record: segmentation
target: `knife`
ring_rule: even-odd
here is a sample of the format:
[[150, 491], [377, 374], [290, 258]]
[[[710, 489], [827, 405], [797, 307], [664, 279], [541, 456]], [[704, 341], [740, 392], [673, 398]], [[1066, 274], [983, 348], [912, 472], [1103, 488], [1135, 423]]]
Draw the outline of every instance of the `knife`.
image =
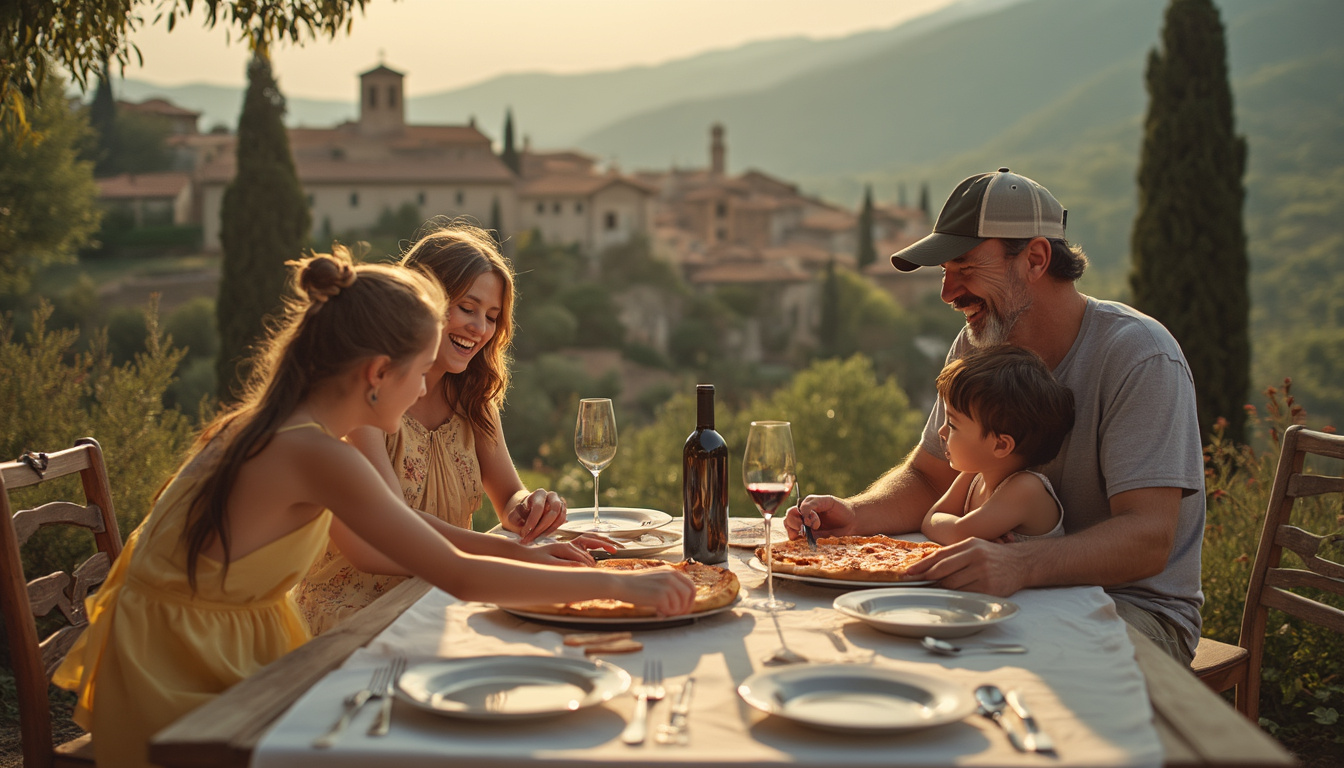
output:
[[695, 677], [688, 677], [677, 697], [671, 709], [668, 723], [660, 727], [655, 740], [660, 744], [674, 744], [684, 745], [689, 742], [689, 737], [687, 724], [691, 697], [695, 681]]
[[[817, 543], [814, 529], [805, 523], [802, 523], [802, 529], [805, 535], [810, 551], [817, 551]], [[796, 505], [799, 510], [801, 520], [801, 492], [798, 485], [795, 483]]]
[[1006, 694], [1007, 702], [1023, 723], [1027, 731], [1024, 741], [1024, 746], [1029, 750], [1040, 753], [1054, 753], [1054, 747], [1053, 742], [1049, 735], [1043, 732], [1023, 701], [1021, 694], [1016, 689], [1010, 689]]

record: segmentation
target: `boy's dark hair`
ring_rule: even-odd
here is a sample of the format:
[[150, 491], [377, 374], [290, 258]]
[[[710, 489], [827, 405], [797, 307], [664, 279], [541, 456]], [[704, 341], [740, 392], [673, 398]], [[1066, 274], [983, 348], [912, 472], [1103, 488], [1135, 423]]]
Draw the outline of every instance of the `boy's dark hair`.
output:
[[1014, 452], [1025, 457], [1028, 467], [1043, 465], [1056, 456], [1075, 419], [1073, 393], [1057, 381], [1038, 354], [1020, 347], [1004, 345], [972, 352], [948, 364], [939, 375], [936, 382], [939, 395], [947, 405], [976, 419], [986, 433], [1011, 435], [1017, 444]]

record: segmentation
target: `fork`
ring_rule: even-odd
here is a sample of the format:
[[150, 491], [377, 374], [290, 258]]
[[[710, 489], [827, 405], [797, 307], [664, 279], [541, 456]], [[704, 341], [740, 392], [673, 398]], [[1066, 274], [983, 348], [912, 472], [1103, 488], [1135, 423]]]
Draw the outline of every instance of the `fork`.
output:
[[382, 696], [387, 689], [391, 674], [391, 666], [376, 669], [366, 687], [347, 696], [344, 703], [345, 708], [340, 717], [328, 732], [317, 738], [311, 743], [314, 748], [324, 749], [333, 746], [360, 708], [372, 698]]
[[623, 742], [630, 745], [637, 745], [644, 742], [647, 732], [649, 702], [656, 702], [664, 698], [665, 692], [661, 659], [646, 659], [641, 684], [636, 693], [637, 697], [636, 706], [629, 722], [621, 735]]
[[381, 697], [381, 706], [378, 717], [368, 731], [369, 736], [386, 736], [389, 730], [394, 688], [396, 684], [405, 670], [407, 662], [405, 657], [394, 657], [390, 665], [385, 687], [380, 693]]

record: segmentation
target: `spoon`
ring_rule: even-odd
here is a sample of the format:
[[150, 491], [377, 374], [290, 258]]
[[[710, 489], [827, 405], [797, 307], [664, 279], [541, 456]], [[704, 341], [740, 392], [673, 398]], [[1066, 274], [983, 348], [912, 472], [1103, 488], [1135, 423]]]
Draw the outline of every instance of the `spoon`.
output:
[[780, 641], [780, 646], [761, 661], [768, 665], [782, 665], [808, 663], [808, 659], [802, 655], [788, 648], [783, 635], [777, 616], [772, 611], [770, 615]]
[[1008, 723], [1004, 718], [1004, 714], [1007, 703], [1002, 692], [996, 685], [982, 685], [975, 690], [975, 697], [979, 705], [979, 713], [993, 720], [1008, 736], [1013, 746], [1019, 751], [1027, 751], [1019, 733], [1010, 727]]
[[981, 653], [1024, 653], [1028, 650], [1022, 645], [987, 643], [983, 645], [962, 647], [934, 637], [925, 637], [921, 642], [922, 646], [927, 650], [933, 653], [946, 656], [956, 656], [964, 654]]

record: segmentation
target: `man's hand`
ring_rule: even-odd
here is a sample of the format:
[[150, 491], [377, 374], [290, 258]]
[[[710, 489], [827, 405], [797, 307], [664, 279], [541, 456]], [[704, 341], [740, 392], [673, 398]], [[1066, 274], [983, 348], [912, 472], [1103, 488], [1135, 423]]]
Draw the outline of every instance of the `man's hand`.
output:
[[969, 538], [940, 549], [911, 566], [907, 574], [907, 580], [936, 580], [939, 586], [944, 588], [1007, 597], [1028, 586], [1028, 569], [1032, 547], [1022, 544], [1004, 544]]
[[503, 527], [519, 534], [524, 544], [529, 544], [535, 540], [552, 532], [566, 521], [567, 507], [565, 500], [556, 493], [542, 489], [536, 489], [517, 501], [502, 520]]
[[832, 536], [840, 536], [849, 535], [855, 523], [856, 515], [851, 505], [845, 500], [830, 495], [809, 495], [803, 499], [799, 505], [791, 508], [787, 511], [784, 520], [786, 531], [790, 539], [797, 539], [803, 536], [802, 527], [804, 523], [812, 527], [817, 535]]

